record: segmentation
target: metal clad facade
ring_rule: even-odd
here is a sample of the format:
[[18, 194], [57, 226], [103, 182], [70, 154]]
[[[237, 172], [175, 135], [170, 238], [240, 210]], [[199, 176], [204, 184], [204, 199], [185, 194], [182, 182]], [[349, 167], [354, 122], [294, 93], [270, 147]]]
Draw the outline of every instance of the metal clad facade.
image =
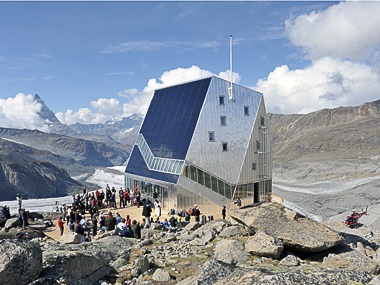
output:
[[[231, 101], [228, 94], [229, 82], [213, 76], [196, 128], [185, 160], [204, 170], [211, 173], [229, 183], [237, 185], [252, 130], [255, 121], [262, 94], [238, 85], [233, 86], [235, 101]], [[215, 140], [209, 142], [209, 132], [214, 132]], [[226, 120], [226, 126], [221, 126], [221, 116], [225, 116]], [[224, 96], [224, 105], [220, 105], [219, 96]], [[249, 107], [249, 115], [244, 115], [244, 107]], [[223, 143], [227, 143], [227, 151], [223, 151], [222, 146]]]

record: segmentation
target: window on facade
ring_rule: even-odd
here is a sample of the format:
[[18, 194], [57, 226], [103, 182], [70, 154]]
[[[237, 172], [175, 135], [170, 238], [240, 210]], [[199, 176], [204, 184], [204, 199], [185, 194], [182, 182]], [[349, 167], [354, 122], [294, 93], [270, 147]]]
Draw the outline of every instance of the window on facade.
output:
[[190, 172], [189, 170], [190, 166], [186, 163], [183, 169], [182, 174], [184, 176], [190, 178]]
[[191, 165], [190, 166], [190, 178], [195, 181], [197, 181], [197, 178], [196, 167], [195, 167]]
[[204, 173], [205, 183], [205, 187], [209, 188], [210, 190], [211, 188], [211, 178], [210, 174], [209, 174], [205, 172]]
[[212, 183], [212, 187], [211, 189], [216, 192], [218, 192], [218, 188], [217, 181], [218, 181], [216, 177], [212, 176], [211, 177]]
[[256, 171], [256, 162], [252, 162], [252, 170], [255, 171]]
[[219, 105], [225, 105], [225, 99], [224, 95], [219, 95]]
[[228, 150], [228, 143], [227, 142], [223, 142], [222, 145], [222, 150], [223, 152], [227, 152]]
[[258, 140], [256, 142], [256, 150], [257, 152], [261, 150], [261, 142], [262, 141]]
[[265, 126], [265, 118], [266, 117], [262, 116], [261, 117], [260, 123], [262, 123], [259, 125], [264, 126]]
[[214, 132], [208, 132], [209, 136], [209, 141], [211, 142], [215, 141]]
[[244, 114], [245, 116], [249, 116], [249, 106], [244, 106]]
[[233, 189], [229, 184], [225, 184], [225, 197], [229, 198], [230, 200], [232, 196], [232, 189]]
[[198, 169], [197, 171], [198, 177], [198, 183], [204, 186], [204, 172], [202, 170]]
[[222, 126], [226, 126], [226, 116], [220, 116], [221, 127]]
[[225, 185], [223, 181], [219, 180], [218, 181], [218, 190], [220, 195], [224, 196], [224, 185]]

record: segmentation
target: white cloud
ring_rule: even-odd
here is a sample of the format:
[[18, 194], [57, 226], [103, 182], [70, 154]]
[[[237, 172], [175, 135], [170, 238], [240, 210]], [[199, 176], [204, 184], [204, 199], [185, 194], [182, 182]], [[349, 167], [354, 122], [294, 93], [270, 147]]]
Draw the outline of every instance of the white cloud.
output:
[[0, 126], [5, 128], [32, 129], [37, 129], [44, 132], [49, 132], [49, 126], [38, 114], [42, 106], [34, 100], [34, 95], [26, 95], [22, 93], [18, 93], [14, 98], [9, 97], [8, 99], [0, 99]]
[[[188, 68], [179, 68], [164, 72], [159, 79], [153, 78], [149, 80], [146, 86], [140, 93], [138, 89], [132, 88], [118, 92], [119, 97], [133, 98], [127, 103], [121, 104], [119, 101], [113, 98], [109, 99], [101, 98], [96, 101], [92, 101], [91, 105], [98, 111], [94, 112], [87, 108], [82, 108], [75, 112], [68, 110], [64, 113], [57, 113], [56, 116], [62, 123], [70, 124], [81, 123], [85, 124], [96, 123], [103, 123], [109, 120], [114, 120], [122, 117], [126, 117], [136, 113], [141, 114], [145, 114], [146, 113], [155, 90], [169, 86], [203, 78], [214, 75], [211, 71], [204, 70], [195, 65]], [[230, 77], [230, 70], [219, 72], [218, 76], [229, 81]], [[241, 77], [238, 73], [233, 73], [234, 82], [238, 83]]]
[[339, 4], [333, 5], [323, 11], [313, 12], [309, 14], [304, 14], [292, 19], [285, 21], [286, 30], [293, 45], [301, 47], [313, 59], [328, 56], [356, 59], [366, 59], [370, 57], [379, 50], [380, 38], [380, 2], [340, 2]]
[[356, 106], [366, 102], [377, 100], [379, 98], [380, 82], [378, 74], [368, 65], [361, 63], [355, 63], [334, 58], [327, 57], [313, 61], [311, 65], [303, 69], [290, 70], [287, 65], [282, 65], [269, 74], [267, 78], [259, 80], [254, 89], [264, 93], [267, 108], [269, 112], [280, 113], [306, 113], [325, 108], [332, 108], [340, 106]]
[[289, 69], [288, 65], [282, 65], [274, 69], [267, 77], [258, 81], [254, 89], [264, 93], [268, 112], [279, 113], [306, 113], [326, 108], [335, 108], [339, 106], [357, 106], [363, 103], [378, 100], [380, 87], [379, 67], [369, 65], [379, 57], [380, 37], [380, 2], [342, 2], [333, 5], [324, 10], [301, 15], [285, 22], [286, 31], [292, 44], [302, 48], [306, 55], [312, 61], [309, 65], [301, 69]]

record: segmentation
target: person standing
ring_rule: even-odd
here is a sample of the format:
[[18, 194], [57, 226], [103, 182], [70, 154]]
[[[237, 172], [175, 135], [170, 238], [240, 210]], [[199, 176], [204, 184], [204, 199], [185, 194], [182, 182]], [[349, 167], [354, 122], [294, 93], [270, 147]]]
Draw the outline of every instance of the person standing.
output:
[[222, 217], [224, 221], [226, 217], [226, 206], [223, 206], [222, 211]]
[[60, 229], [60, 236], [62, 236], [64, 231], [64, 226], [63, 217], [61, 216], [58, 221], [58, 225]]
[[97, 215], [99, 214], [95, 213], [91, 220], [93, 232], [93, 236], [96, 236], [97, 234], [97, 224], [98, 226]]
[[22, 200], [23, 196], [22, 198], [19, 193], [16, 195], [16, 198], [18, 206], [18, 210], [20, 213], [22, 206]]
[[121, 208], [123, 206], [124, 209], [125, 205], [124, 193], [122, 189], [123, 188], [120, 188], [119, 193], [119, 200], [120, 198], [119, 204], [119, 208]]
[[21, 223], [23, 230], [26, 230], [27, 219], [27, 215], [25, 211], [25, 209], [20, 209], [19, 218], [21, 221]]
[[143, 215], [146, 219], [146, 221], [144, 227], [145, 228], [149, 228], [150, 226], [150, 218], [152, 210], [151, 207], [149, 199], [146, 204], [145, 202], [145, 204], [143, 210], [142, 217]]
[[159, 201], [157, 200], [156, 199], [154, 205], [155, 211], [155, 215], [158, 217], [162, 216], [161, 215], [161, 205]]
[[195, 222], [200, 222], [200, 211], [196, 203], [194, 206], [194, 210]]
[[237, 201], [234, 202], [234, 204], [237, 204], [237, 208], [240, 209], [241, 207], [241, 201], [239, 197], [237, 197]]

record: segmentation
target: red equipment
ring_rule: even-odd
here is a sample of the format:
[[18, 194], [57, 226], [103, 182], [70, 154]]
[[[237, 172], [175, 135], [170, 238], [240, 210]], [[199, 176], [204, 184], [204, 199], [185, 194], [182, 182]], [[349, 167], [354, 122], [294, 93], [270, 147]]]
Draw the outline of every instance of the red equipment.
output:
[[359, 218], [363, 216], [364, 215], [370, 215], [368, 214], [367, 214], [368, 206], [367, 204], [366, 210], [362, 212], [355, 212], [357, 211], [353, 210], [352, 214], [346, 217], [345, 224], [351, 227], [357, 226]]

